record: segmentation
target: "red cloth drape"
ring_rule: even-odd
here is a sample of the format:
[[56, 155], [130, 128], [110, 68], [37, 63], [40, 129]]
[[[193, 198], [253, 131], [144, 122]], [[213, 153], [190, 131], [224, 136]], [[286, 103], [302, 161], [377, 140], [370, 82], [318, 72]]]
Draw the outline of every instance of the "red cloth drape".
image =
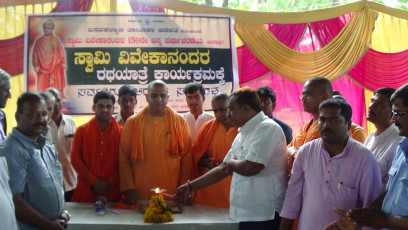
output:
[[21, 35], [11, 39], [1, 40], [0, 41], [0, 48], [2, 55], [0, 55], [0, 67], [11, 75], [15, 75], [23, 72], [24, 40], [24, 34]]
[[94, 0], [61, 0], [63, 1], [59, 1], [56, 6], [51, 12], [55, 13], [56, 12], [72, 12], [81, 11], [79, 12], [85, 11], [89, 11], [92, 5], [93, 1]]
[[321, 21], [315, 22], [311, 22], [310, 24], [312, 28], [316, 35], [316, 37], [320, 42], [323, 46], [327, 45], [343, 28], [350, 18], [351, 17], [351, 13], [349, 13], [332, 19]]
[[[11, 75], [15, 75], [23, 72], [24, 48], [24, 33], [14, 38], [4, 40], [0, 40], [0, 49], [2, 53], [0, 56], [0, 67]], [[51, 12], [68, 12], [85, 11], [89, 11], [92, 6], [93, 0], [62, 0], [57, 3], [56, 7]]]
[[[306, 23], [296, 24], [271, 24], [267, 25], [270, 32], [283, 44], [292, 49], [295, 49], [299, 52], [306, 52], [304, 49], [305, 43], [311, 44], [313, 46], [313, 50], [317, 50], [329, 43], [341, 30], [345, 25], [351, 16], [351, 13], [335, 18], [317, 22], [313, 22], [308, 25]], [[268, 73], [270, 70], [265, 66], [248, 50], [246, 46], [242, 46], [237, 48], [239, 79], [240, 84], [253, 80]], [[306, 41], [301, 41], [302, 37], [307, 38]]]
[[[239, 78], [239, 83], [241, 84], [257, 78], [271, 71], [257, 59], [249, 50], [246, 46], [237, 47], [238, 68]], [[296, 47], [302, 37], [304, 30], [306, 26], [306, 23], [302, 23], [300, 24], [271, 24], [267, 25], [269, 30], [283, 44], [292, 49]]]
[[397, 88], [408, 82], [408, 50], [397, 53], [384, 53], [369, 49], [362, 59], [354, 68], [349, 71], [349, 76], [363, 86], [371, 90], [374, 90], [383, 87], [388, 87]]
[[[240, 86], [246, 86], [255, 89], [263, 85], [267, 85], [275, 90], [277, 97], [277, 103], [274, 112], [274, 116], [287, 122], [293, 129], [295, 133], [306, 122], [310, 119], [310, 114], [302, 112], [302, 105], [299, 99], [303, 84], [291, 81], [269, 70], [264, 70], [264, 73], [252, 79], [246, 78], [253, 81], [247, 81], [246, 83], [240, 82]], [[277, 38], [284, 44], [294, 44], [291, 48], [299, 52], [310, 52], [318, 50], [329, 43], [341, 30], [345, 25], [350, 17], [349, 14], [333, 19], [311, 23], [302, 27], [298, 27], [301, 24], [289, 25], [280, 28], [290, 31], [297, 36], [286, 36], [286, 41], [281, 37]], [[356, 84], [350, 79], [345, 76], [343, 76], [332, 82], [333, 88], [341, 92], [346, 98], [353, 108], [353, 114], [352, 119], [355, 123], [365, 126], [366, 122], [365, 113], [364, 96], [363, 89]], [[259, 74], [259, 67], [252, 68], [253, 64], [247, 65], [252, 62], [256, 64], [256, 61], [250, 58], [257, 58], [239, 52], [244, 49], [240, 46], [237, 50], [238, 60], [246, 59], [246, 63], [239, 63], [239, 67], [254, 75]], [[239, 55], [245, 55], [240, 59]]]

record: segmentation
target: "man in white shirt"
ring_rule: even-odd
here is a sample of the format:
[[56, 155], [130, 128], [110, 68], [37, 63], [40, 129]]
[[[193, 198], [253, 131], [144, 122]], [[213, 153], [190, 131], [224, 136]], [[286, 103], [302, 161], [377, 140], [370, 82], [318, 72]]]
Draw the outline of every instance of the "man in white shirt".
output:
[[232, 175], [230, 191], [230, 218], [235, 221], [239, 221], [239, 230], [254, 229], [260, 230], [267, 229], [279, 229], [280, 220], [279, 216], [283, 203], [284, 195], [287, 185], [287, 166], [286, 143], [285, 137], [283, 131], [277, 123], [270, 119], [262, 112], [260, 99], [255, 90], [247, 88], [241, 88], [231, 94], [229, 98], [228, 115], [234, 126], [240, 127], [239, 132], [235, 139], [222, 164], [214, 168], [210, 171], [198, 178], [179, 187], [177, 191], [176, 198], [179, 203], [186, 203], [191, 197], [191, 192], [218, 182], [229, 175]]
[[187, 122], [190, 130], [191, 138], [193, 143], [199, 130], [204, 123], [214, 118], [214, 116], [204, 111], [203, 110], [203, 104], [205, 100], [205, 91], [203, 86], [199, 83], [190, 82], [186, 85], [184, 92], [186, 96], [186, 101], [190, 111], [183, 115]]
[[[6, 160], [4, 157], [0, 157], [0, 196], [1, 212], [0, 218], [1, 228], [7, 229], [14, 230], [18, 229], [15, 214], [15, 209], [14, 205], [11, 191], [9, 185], [9, 174]], [[6, 72], [0, 68], [0, 109], [4, 108], [8, 99], [11, 98], [10, 89], [10, 82], [9, 80], [11, 76]], [[6, 137], [6, 120], [4, 114], [4, 112], [0, 110], [0, 144]]]
[[65, 193], [64, 196], [66, 202], [70, 201], [77, 184], [77, 174], [71, 164], [70, 156], [71, 154], [71, 146], [73, 138], [76, 128], [75, 122], [71, 116], [66, 115], [62, 113], [62, 101], [60, 92], [54, 88], [49, 88], [45, 90], [49, 92], [55, 97], [54, 109], [49, 125], [49, 133], [51, 133], [52, 141], [58, 153], [58, 159], [62, 167], [63, 177], [63, 185]]
[[369, 111], [367, 116], [367, 120], [374, 124], [377, 130], [369, 134], [364, 144], [368, 148], [372, 151], [380, 167], [383, 190], [385, 192], [385, 187], [388, 181], [388, 172], [391, 166], [395, 151], [399, 142], [404, 138], [398, 135], [398, 128], [392, 123], [392, 105], [390, 101], [390, 97], [395, 91], [395, 89], [386, 87], [387, 88], [381, 88], [376, 90], [371, 98], [371, 103], [369, 106]]

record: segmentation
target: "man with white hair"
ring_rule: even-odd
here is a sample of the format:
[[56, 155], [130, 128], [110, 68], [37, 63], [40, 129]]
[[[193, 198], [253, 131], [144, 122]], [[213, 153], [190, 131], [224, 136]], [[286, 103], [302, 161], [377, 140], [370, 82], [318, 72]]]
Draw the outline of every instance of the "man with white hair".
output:
[[[5, 229], [18, 229], [16, 220], [15, 215], [15, 210], [13, 202], [12, 195], [9, 185], [9, 174], [6, 160], [4, 157], [0, 157], [0, 202], [2, 205], [2, 213], [0, 216], [0, 222]], [[6, 104], [7, 99], [11, 97], [10, 90], [10, 81], [9, 83], [10, 75], [2, 69], [0, 69], [0, 109], [4, 108]], [[0, 111], [0, 143], [5, 139], [6, 129], [6, 121], [4, 113], [1, 109]]]

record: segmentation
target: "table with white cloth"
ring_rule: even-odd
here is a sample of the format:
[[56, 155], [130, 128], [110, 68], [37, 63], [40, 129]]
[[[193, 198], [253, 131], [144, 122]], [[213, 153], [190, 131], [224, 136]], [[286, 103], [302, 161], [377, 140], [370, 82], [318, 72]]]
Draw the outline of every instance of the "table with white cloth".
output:
[[146, 229], [185, 230], [189, 229], [190, 230], [234, 230], [238, 229], [238, 223], [234, 222], [229, 219], [229, 213], [228, 209], [217, 208], [197, 205], [189, 206], [182, 206], [183, 210], [182, 213], [174, 213], [173, 215], [174, 221], [161, 224], [144, 223], [143, 218], [143, 214], [139, 209], [131, 210], [118, 210], [114, 209], [111, 212], [113, 204], [108, 204], [104, 215], [95, 215], [93, 203], [76, 203], [68, 202], [65, 207], [72, 215], [70, 222], [69, 220], [68, 230], [109, 230]]

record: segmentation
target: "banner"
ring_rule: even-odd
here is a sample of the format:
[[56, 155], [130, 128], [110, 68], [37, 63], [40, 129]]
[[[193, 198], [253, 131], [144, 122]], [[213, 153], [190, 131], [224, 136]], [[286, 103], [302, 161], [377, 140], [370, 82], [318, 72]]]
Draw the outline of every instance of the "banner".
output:
[[[118, 90], [122, 85], [127, 84], [134, 86], [137, 90], [138, 96], [137, 111], [147, 104], [145, 98], [148, 82], [155, 80], [163, 80], [169, 85], [169, 96], [168, 105], [180, 112], [188, 111], [184, 93], [184, 86], [190, 82], [197, 82], [203, 84], [206, 90], [205, 110], [210, 110], [212, 96], [219, 92], [231, 93], [238, 86], [237, 65], [233, 29], [233, 18], [226, 16], [203, 15], [133, 14], [64, 14], [28, 15], [27, 20], [27, 30], [25, 41], [25, 86], [27, 91], [41, 91], [49, 87], [54, 87], [62, 92], [64, 112], [68, 114], [92, 114], [93, 95], [100, 90], [110, 90], [118, 100]], [[116, 102], [114, 111], [119, 113], [119, 108]]]

